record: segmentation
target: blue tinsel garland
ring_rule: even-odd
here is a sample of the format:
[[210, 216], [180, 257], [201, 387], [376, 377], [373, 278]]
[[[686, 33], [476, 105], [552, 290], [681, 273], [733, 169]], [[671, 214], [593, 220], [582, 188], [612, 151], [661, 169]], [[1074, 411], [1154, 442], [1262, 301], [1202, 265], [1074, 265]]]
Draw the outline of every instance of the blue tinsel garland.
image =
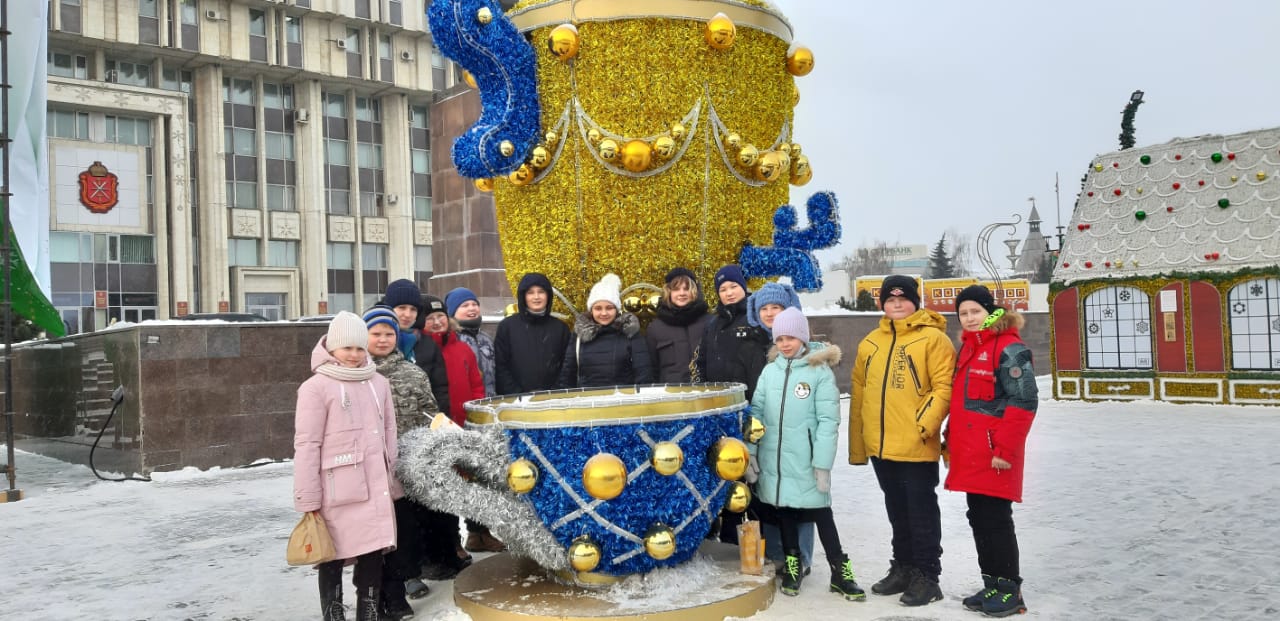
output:
[[[584, 440], [582, 428], [507, 429], [512, 460], [524, 457], [539, 465], [540, 477], [535, 489], [525, 496], [546, 525], [550, 525], [581, 507], [541, 465], [527, 438], [558, 470], [562, 478], [586, 503], [594, 500], [583, 488], [582, 471], [588, 459], [598, 453], [610, 453], [620, 458], [631, 474], [648, 462], [652, 451], [639, 435], [644, 432], [655, 442], [669, 441], [689, 425], [694, 429], [678, 442], [686, 457], [681, 471], [709, 502], [710, 517], [701, 511], [696, 498], [678, 476], [663, 476], [650, 467], [628, 484], [620, 495], [595, 507], [596, 514], [641, 540], [653, 523], [663, 523], [674, 530], [691, 516], [697, 516], [676, 535], [676, 553], [661, 562], [647, 555], [637, 543], [606, 528], [586, 513], [551, 531], [566, 550], [575, 538], [585, 534], [596, 540], [602, 551], [601, 560], [594, 572], [615, 575], [647, 572], [657, 567], [674, 566], [692, 558], [710, 528], [711, 522], [726, 502], [728, 489], [708, 464], [706, 456], [710, 447], [723, 436], [742, 438], [741, 423], [745, 410], [681, 420], [592, 427]], [[614, 564], [614, 559], [639, 549], [639, 553]]]
[[[473, 75], [479, 88], [482, 110], [479, 120], [453, 143], [452, 158], [459, 174], [469, 178], [484, 178], [505, 175], [519, 167], [535, 144], [539, 133], [540, 108], [536, 85], [536, 62], [533, 48], [506, 16], [497, 0], [434, 0], [428, 9], [428, 20], [434, 42], [445, 56], [455, 61]], [[475, 16], [481, 7], [489, 8], [493, 18], [489, 24], [481, 24]], [[502, 156], [499, 144], [509, 140], [515, 148], [511, 156]]]
[[833, 192], [820, 192], [811, 196], [807, 202], [808, 228], [797, 229], [797, 215], [794, 207], [788, 204], [778, 208], [774, 215], [775, 230], [772, 247], [760, 247], [746, 244], [740, 253], [739, 262], [748, 277], [789, 276], [795, 289], [799, 291], [815, 291], [821, 289], [822, 283], [820, 266], [811, 251], [833, 246], [838, 242], [842, 232], [837, 201]]

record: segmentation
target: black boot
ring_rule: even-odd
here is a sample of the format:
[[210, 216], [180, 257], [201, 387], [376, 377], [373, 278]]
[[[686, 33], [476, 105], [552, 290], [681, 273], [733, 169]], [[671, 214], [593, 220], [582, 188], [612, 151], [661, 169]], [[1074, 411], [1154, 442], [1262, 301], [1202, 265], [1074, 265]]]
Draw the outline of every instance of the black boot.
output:
[[987, 616], [998, 617], [1004, 617], [1027, 612], [1027, 608], [1021, 594], [1020, 580], [1001, 578], [996, 578], [996, 593], [983, 602], [982, 610]]
[[375, 586], [371, 587], [357, 588], [357, 596], [356, 615], [357, 621], [379, 621], [379, 587]]
[[831, 575], [830, 580], [830, 590], [839, 594], [847, 600], [854, 601], [862, 601], [866, 599], [864, 590], [857, 585], [850, 559], [845, 555], [830, 564]]
[[964, 607], [973, 611], [982, 611], [984, 601], [988, 599], [996, 593], [996, 578], [986, 574], [982, 574], [984, 586], [981, 590], [963, 600]]
[[892, 595], [901, 593], [905, 591], [910, 582], [910, 567], [899, 563], [895, 560], [891, 560], [889, 571], [886, 576], [871, 587], [872, 592], [878, 595]]
[[384, 588], [380, 598], [380, 610], [383, 621], [399, 621], [410, 618], [414, 615], [414, 611], [407, 601], [403, 593], [390, 593]]
[[780, 589], [783, 594], [791, 596], [798, 595], [803, 577], [799, 550], [787, 550], [784, 562], [784, 569]]
[[942, 599], [943, 595], [937, 581], [927, 576], [918, 568], [911, 568], [910, 573], [911, 581], [900, 598], [900, 604], [907, 606], [922, 606]]
[[320, 564], [318, 568], [318, 578], [322, 610], [322, 620], [327, 621], [345, 621], [345, 611], [342, 598], [342, 566], [340, 561]]

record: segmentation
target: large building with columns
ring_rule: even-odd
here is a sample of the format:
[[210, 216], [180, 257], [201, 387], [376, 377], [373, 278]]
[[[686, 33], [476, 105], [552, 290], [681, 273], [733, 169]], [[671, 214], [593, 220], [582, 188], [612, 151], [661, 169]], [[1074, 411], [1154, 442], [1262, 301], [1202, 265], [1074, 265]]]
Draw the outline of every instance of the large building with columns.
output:
[[50, 0], [48, 48], [48, 111], [52, 300], [73, 332], [92, 331], [116, 319], [134, 321], [193, 313], [251, 312], [275, 319], [362, 309], [378, 298], [389, 279], [412, 276], [424, 289], [433, 273], [432, 108], [458, 81], [458, 72], [432, 45], [421, 0]]

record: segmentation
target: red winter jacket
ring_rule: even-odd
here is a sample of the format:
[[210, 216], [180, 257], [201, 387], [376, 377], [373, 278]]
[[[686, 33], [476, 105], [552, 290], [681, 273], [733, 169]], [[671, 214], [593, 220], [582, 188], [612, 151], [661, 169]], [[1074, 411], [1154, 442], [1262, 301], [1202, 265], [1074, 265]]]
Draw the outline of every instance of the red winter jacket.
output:
[[[1020, 318], [1010, 312], [989, 328], [976, 332], [964, 331], [953, 383], [949, 414], [948, 446], [951, 460], [945, 486], [948, 490], [975, 493], [1021, 502], [1025, 441], [1037, 409], [1038, 397], [1031, 352], [1020, 339], [1016, 326]], [[1011, 470], [998, 471], [990, 465], [994, 455], [1011, 463]]]
[[451, 330], [444, 332], [427, 334], [440, 349], [444, 358], [449, 388], [449, 404], [439, 404], [445, 409], [451, 420], [459, 425], [463, 425], [466, 418], [464, 404], [468, 401], [485, 398], [485, 391], [482, 377], [474, 353], [466, 343], [457, 337], [455, 322], [451, 319]]

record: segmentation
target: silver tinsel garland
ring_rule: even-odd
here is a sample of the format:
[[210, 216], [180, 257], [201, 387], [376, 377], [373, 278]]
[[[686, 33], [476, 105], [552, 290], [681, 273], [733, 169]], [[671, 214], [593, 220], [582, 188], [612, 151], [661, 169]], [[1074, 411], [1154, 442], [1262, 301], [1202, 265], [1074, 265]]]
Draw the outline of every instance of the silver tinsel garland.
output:
[[528, 503], [509, 490], [506, 484], [506, 469], [511, 460], [507, 446], [507, 440], [501, 430], [494, 426], [480, 430], [452, 428], [440, 429], [418, 428], [400, 436], [397, 472], [408, 496], [433, 509], [469, 518], [485, 525], [506, 544], [512, 554], [527, 557], [545, 568], [558, 571], [569, 570], [567, 554]]

